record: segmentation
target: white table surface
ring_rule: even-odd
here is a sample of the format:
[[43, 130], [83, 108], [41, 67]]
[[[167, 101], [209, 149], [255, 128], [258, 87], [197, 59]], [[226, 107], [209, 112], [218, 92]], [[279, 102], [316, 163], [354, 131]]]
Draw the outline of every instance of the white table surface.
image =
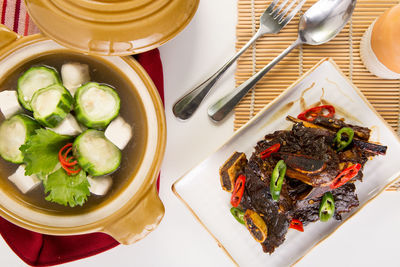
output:
[[[234, 52], [236, 16], [236, 0], [201, 0], [199, 8], [193, 20], [186, 29], [160, 49], [164, 66], [165, 84], [165, 102], [168, 131], [167, 148], [161, 174], [161, 187], [160, 196], [166, 208], [165, 217], [157, 229], [142, 241], [129, 246], [120, 246], [96, 256], [62, 265], [71, 267], [84, 266], [142, 266], [234, 266], [215, 242], [171, 191], [171, 185], [183, 174], [219, 147], [233, 132], [233, 116], [220, 125], [213, 124], [206, 115], [206, 108], [211, 102], [234, 86], [234, 67], [218, 84], [218, 92], [213, 92], [194, 116], [184, 123], [174, 118], [171, 109], [174, 101], [190, 88], [204, 79], [225, 62]], [[296, 265], [298, 266], [400, 266], [399, 253], [400, 227], [400, 192], [384, 192], [344, 225], [332, 236], [313, 250]], [[0, 237], [0, 266], [26, 266], [9, 248]]]

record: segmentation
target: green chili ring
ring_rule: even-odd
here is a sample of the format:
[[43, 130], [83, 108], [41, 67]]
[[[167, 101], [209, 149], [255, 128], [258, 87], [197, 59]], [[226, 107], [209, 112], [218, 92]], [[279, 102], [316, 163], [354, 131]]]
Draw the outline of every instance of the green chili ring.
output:
[[319, 215], [320, 221], [325, 222], [329, 220], [334, 214], [335, 210], [335, 202], [333, 196], [331, 192], [327, 192], [323, 197], [321, 203], [320, 202]]
[[280, 196], [281, 188], [282, 190], [283, 179], [284, 179], [287, 167], [284, 161], [280, 160], [276, 165], [273, 171], [271, 176], [270, 187], [270, 192], [273, 200], [278, 201]]
[[[337, 152], [339, 152], [346, 148], [352, 142], [354, 135], [354, 130], [348, 127], [342, 127], [337, 133], [333, 141], [336, 148]], [[343, 141], [342, 139], [342, 135], [345, 134], [348, 136], [348, 140], [347, 141]]]
[[231, 213], [236, 220], [240, 223], [244, 225], [245, 223], [244, 219], [244, 215], [245, 213], [241, 209], [234, 207], [233, 206], [230, 210]]

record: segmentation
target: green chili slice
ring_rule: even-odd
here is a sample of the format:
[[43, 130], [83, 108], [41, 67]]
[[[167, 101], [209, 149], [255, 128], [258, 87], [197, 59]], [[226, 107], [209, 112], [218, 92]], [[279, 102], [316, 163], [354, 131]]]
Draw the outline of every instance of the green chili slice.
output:
[[[333, 141], [336, 148], [337, 152], [339, 152], [346, 148], [352, 141], [354, 136], [354, 130], [348, 127], [342, 127], [337, 133]], [[348, 139], [346, 140], [342, 140], [343, 134], [347, 135]]]
[[287, 167], [284, 161], [280, 160], [276, 165], [273, 171], [271, 176], [270, 187], [270, 192], [273, 199], [273, 200], [278, 201], [282, 187], [283, 181], [286, 171]]
[[239, 223], [244, 224], [245, 224], [244, 218], [244, 214], [245, 214], [241, 209], [234, 207], [233, 206], [230, 210], [230, 211], [233, 216]]
[[329, 220], [333, 215], [335, 211], [335, 205], [333, 196], [331, 192], [327, 192], [323, 197], [321, 203], [320, 202], [319, 215], [320, 221], [325, 222]]

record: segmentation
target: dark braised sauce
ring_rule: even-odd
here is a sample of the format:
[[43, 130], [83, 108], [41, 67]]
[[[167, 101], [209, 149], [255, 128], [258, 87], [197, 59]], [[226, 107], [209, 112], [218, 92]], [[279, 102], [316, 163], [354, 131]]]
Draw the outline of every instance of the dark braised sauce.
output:
[[[106, 202], [117, 196], [137, 170], [142, 160], [147, 140], [147, 128], [145, 115], [143, 105], [136, 91], [124, 74], [110, 66], [100, 58], [86, 56], [81, 54], [70, 52], [60, 51], [59, 53], [43, 54], [35, 57], [18, 66], [0, 80], [0, 91], [7, 90], [16, 90], [17, 80], [22, 73], [31, 67], [37, 65], [45, 65], [50, 66], [56, 69], [60, 72], [62, 64], [70, 62], [79, 62], [89, 65], [91, 81], [107, 84], [115, 88], [119, 95], [121, 100], [121, 104], [120, 115], [132, 126], [133, 136], [129, 143], [122, 152], [122, 159], [120, 168], [115, 172], [111, 174], [113, 181], [112, 189], [104, 196], [91, 195], [86, 203], [81, 207], [70, 208], [54, 203], [46, 201], [43, 186], [41, 185], [24, 195], [6, 178], [14, 173], [18, 165], [7, 162], [0, 157], [0, 186], [3, 190], [15, 195], [22, 201], [27, 203], [35, 208], [54, 213], [57, 212], [68, 214], [80, 214], [100, 207]], [[0, 121], [4, 120], [2, 113]]]
[[[255, 146], [254, 151], [246, 164], [224, 167], [240, 167], [239, 175], [243, 174], [246, 178], [244, 193], [239, 206], [243, 211], [250, 210], [258, 213], [266, 223], [268, 230], [267, 238], [261, 244], [265, 253], [271, 253], [283, 243], [290, 224], [293, 219], [300, 220], [303, 225], [319, 220], [319, 211], [320, 203], [324, 194], [329, 191], [332, 193], [335, 203], [335, 211], [333, 218], [341, 221], [343, 213], [347, 213], [359, 205], [354, 181], [361, 180], [363, 176], [362, 169], [347, 183], [335, 189], [329, 188], [333, 180], [348, 166], [358, 163], [363, 167], [370, 157], [385, 154], [387, 147], [367, 142], [370, 130], [364, 127], [343, 124], [345, 122], [316, 120], [318, 124], [322, 123], [324, 127], [311, 123], [307, 123], [287, 117], [295, 123], [291, 130], [281, 130], [267, 135]], [[355, 132], [360, 132], [364, 140], [356, 139], [343, 151], [337, 152], [332, 144], [336, 133], [331, 129], [337, 129], [339, 124], [352, 127]], [[284, 160], [287, 168], [278, 202], [273, 200], [270, 191], [271, 174], [279, 160]], [[266, 158], [262, 157], [264, 151], [279, 143], [280, 149]]]

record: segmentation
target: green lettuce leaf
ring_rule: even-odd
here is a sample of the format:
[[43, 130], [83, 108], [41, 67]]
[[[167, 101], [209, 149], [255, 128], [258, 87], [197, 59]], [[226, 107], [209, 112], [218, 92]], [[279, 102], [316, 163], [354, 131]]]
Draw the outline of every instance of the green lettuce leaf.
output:
[[70, 136], [60, 135], [50, 130], [46, 129], [37, 129], [35, 135], [31, 136], [26, 143], [19, 148], [22, 152], [24, 157], [24, 161], [26, 165], [25, 172], [26, 175], [38, 174], [41, 175], [46, 175], [53, 172], [58, 162], [58, 152], [63, 146], [69, 142], [72, 142], [73, 138]]
[[48, 176], [44, 183], [45, 193], [48, 194], [45, 199], [52, 202], [67, 206], [74, 207], [78, 205], [82, 206], [86, 201], [90, 193], [89, 188], [90, 186], [86, 176], [86, 172], [81, 171], [76, 175], [72, 175], [70, 176], [61, 168], [56, 171]]

